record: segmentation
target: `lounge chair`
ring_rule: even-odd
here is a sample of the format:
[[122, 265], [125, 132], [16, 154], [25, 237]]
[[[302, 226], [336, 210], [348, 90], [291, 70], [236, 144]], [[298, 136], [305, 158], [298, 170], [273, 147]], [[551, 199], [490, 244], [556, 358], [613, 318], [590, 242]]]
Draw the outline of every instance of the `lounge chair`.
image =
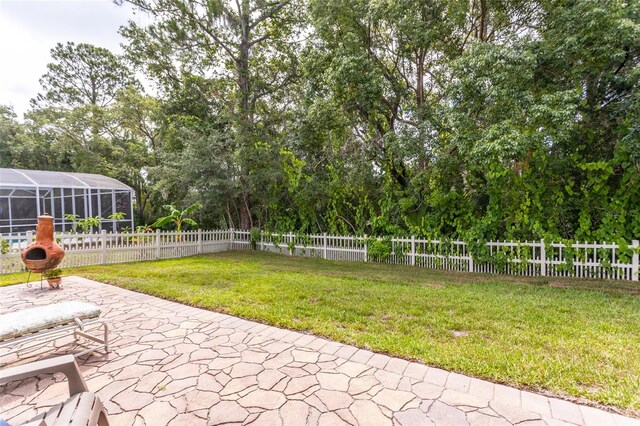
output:
[[61, 425], [72, 426], [89, 426], [93, 425], [108, 426], [108, 422], [103, 405], [99, 398], [89, 391], [72, 354], [58, 357], [0, 370], [0, 384], [21, 380], [39, 375], [46, 374], [62, 373], [67, 377], [70, 397], [64, 402], [54, 406], [23, 424], [22, 426], [57, 426]]
[[[108, 333], [109, 329], [107, 322], [100, 318], [101, 311], [99, 307], [89, 303], [77, 301], [70, 301], [31, 308], [0, 315], [0, 355], [4, 356], [23, 350], [29, 349], [71, 334], [77, 339], [83, 337], [99, 344], [75, 354], [77, 357], [104, 348], [105, 352], [109, 351]], [[99, 328], [102, 327], [102, 336], [96, 336], [88, 333], [89, 328]]]

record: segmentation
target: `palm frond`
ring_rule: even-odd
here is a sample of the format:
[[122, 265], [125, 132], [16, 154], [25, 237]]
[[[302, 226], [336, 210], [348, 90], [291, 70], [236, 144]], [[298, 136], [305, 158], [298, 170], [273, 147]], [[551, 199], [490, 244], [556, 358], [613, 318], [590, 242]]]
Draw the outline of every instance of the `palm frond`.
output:
[[194, 203], [183, 210], [182, 215], [183, 216], [187, 215], [199, 208], [201, 207], [198, 203]]
[[160, 217], [155, 223], [154, 222], [151, 226], [151, 227], [158, 228], [162, 227], [166, 225], [172, 221], [172, 217], [170, 216]]
[[185, 218], [184, 220], [183, 218], [183, 223], [188, 225], [192, 227], [198, 227], [197, 222], [189, 218]]

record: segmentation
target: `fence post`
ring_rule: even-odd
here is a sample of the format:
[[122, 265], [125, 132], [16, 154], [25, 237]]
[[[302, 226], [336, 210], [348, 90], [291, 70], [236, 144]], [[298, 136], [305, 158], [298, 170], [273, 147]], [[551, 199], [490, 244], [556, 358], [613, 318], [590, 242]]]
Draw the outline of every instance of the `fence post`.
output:
[[466, 249], [469, 261], [468, 264], [469, 265], [468, 270], [470, 272], [474, 272], [474, 261], [473, 256], [471, 252], [467, 243], [465, 241], [465, 249]]
[[632, 243], [633, 252], [632, 256], [632, 260], [631, 281], [639, 281], [640, 265], [639, 267], [640, 261], [640, 253], [637, 251], [640, 250], [640, 242], [637, 240], [633, 240]]
[[160, 229], [156, 229], [156, 259], [160, 259], [161, 249], [160, 251], [161, 243], [161, 233]]
[[261, 230], [260, 239], [260, 250], [263, 251], [264, 251], [264, 232], [265, 231]]
[[415, 266], [416, 251], [415, 250], [415, 236], [412, 235], [411, 240], [411, 265], [414, 266]]
[[101, 239], [102, 259], [102, 264], [106, 264], [107, 262], [107, 256], [106, 237], [107, 231], [103, 229], [101, 232]]
[[203, 252], [202, 229], [198, 229], [197, 238], [197, 244], [198, 242], [197, 249], [197, 253], [200, 254]]
[[229, 250], [233, 250], [234, 246], [235, 234], [235, 232], [233, 228], [230, 228], [229, 231], [230, 234], [229, 239], [230, 244], [229, 249]]
[[540, 266], [540, 275], [542, 276], [546, 276], [546, 251], [544, 238], [542, 238], [540, 244], [540, 259], [541, 263]]
[[293, 254], [293, 250], [291, 248], [291, 243], [293, 239], [292, 237], [292, 233], [290, 231], [288, 234], [288, 242], [287, 247], [288, 245], [289, 255], [292, 256]]
[[24, 247], [27, 247], [32, 243], [33, 239], [33, 231], [27, 231], [26, 234], [26, 246]]
[[323, 233], [323, 258], [326, 259], [327, 259], [327, 234], [325, 233]]
[[368, 262], [368, 247], [367, 234], [364, 234], [364, 262]]

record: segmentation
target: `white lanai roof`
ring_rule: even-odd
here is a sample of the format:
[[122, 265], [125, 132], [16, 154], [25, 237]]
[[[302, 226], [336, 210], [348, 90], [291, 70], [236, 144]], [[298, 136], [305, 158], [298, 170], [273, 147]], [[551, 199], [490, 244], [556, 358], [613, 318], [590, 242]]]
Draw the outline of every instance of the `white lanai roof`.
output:
[[131, 190], [130, 187], [115, 179], [106, 176], [95, 174], [32, 170], [0, 168], [0, 187], [22, 187], [71, 188], [112, 189]]

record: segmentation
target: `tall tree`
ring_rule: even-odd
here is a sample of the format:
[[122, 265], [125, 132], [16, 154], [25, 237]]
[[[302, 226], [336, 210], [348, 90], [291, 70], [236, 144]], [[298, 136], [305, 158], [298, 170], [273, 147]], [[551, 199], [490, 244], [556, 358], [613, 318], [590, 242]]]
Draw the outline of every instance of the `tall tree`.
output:
[[[224, 102], [224, 111], [231, 121], [234, 135], [231, 149], [236, 152], [238, 176], [228, 176], [237, 182], [236, 188], [238, 196], [233, 202], [240, 213], [240, 227], [247, 228], [253, 226], [255, 211], [252, 207], [251, 193], [256, 193], [258, 183], [252, 176], [257, 161], [255, 143], [264, 139], [259, 124], [268, 121], [276, 128], [282, 124], [274, 123], [270, 113], [282, 107], [282, 93], [296, 77], [294, 38], [299, 29], [296, 23], [300, 16], [298, 4], [291, 0], [265, 2], [249, 0], [232, 1], [142, 0], [130, 0], [131, 3], [151, 13], [157, 21], [145, 30], [132, 24], [122, 32], [131, 42], [129, 47], [131, 55], [146, 62], [147, 70], [155, 73], [163, 80], [178, 84], [191, 74], [219, 80], [218, 95]], [[168, 42], [173, 49], [166, 48]], [[175, 62], [180, 64], [176, 70]]]
[[84, 43], [76, 44], [71, 41], [64, 44], [58, 43], [51, 51], [52, 62], [47, 65], [48, 70], [40, 80], [43, 91], [31, 102], [35, 104], [54, 105], [72, 108], [87, 105], [106, 107], [113, 102], [118, 91], [130, 85], [138, 84], [132, 74], [119, 58], [107, 49]]
[[18, 149], [21, 143], [20, 139], [23, 132], [23, 128], [16, 120], [16, 115], [12, 107], [8, 106], [0, 105], [0, 167], [17, 167], [16, 164], [20, 164]]
[[65, 44], [59, 43], [51, 50], [52, 62], [47, 65], [48, 70], [40, 80], [42, 90], [32, 102], [33, 111], [29, 116], [33, 125], [42, 124], [44, 133], [55, 133], [55, 143], [58, 152], [68, 153], [68, 159], [64, 162], [74, 170], [108, 173], [110, 165], [110, 154], [114, 149], [110, 136], [112, 124], [108, 108], [115, 100], [119, 91], [138, 84], [132, 73], [117, 56], [106, 49], [83, 43], [77, 45], [71, 42]]
[[154, 126], [156, 103], [139, 92], [139, 83], [121, 58], [106, 49], [88, 44], [59, 43], [51, 50], [52, 62], [47, 66], [48, 70], [40, 80], [42, 91], [32, 102], [32, 110], [27, 113], [25, 124], [28, 140], [40, 146], [45, 146], [48, 160], [35, 167], [82, 172], [100, 173], [122, 180], [136, 190], [138, 220], [143, 220], [148, 195], [145, 168], [157, 142]]

